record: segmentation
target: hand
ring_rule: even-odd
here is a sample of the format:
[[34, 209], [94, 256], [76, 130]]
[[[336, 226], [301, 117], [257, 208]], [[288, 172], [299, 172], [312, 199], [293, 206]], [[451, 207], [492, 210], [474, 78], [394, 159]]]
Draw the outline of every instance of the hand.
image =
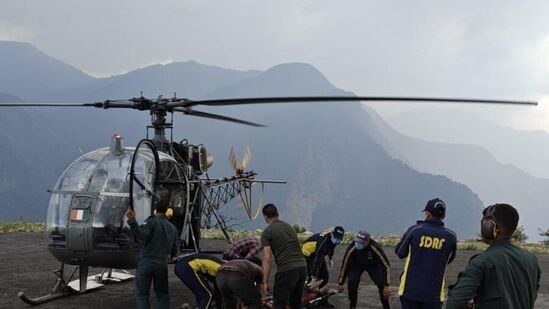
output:
[[389, 286], [385, 286], [383, 289], [383, 296], [385, 299], [389, 299], [391, 295], [391, 291]]
[[306, 282], [306, 284], [308, 287], [312, 287], [317, 283], [317, 279], [316, 276], [311, 276]]
[[135, 213], [131, 208], [127, 208], [129, 209], [126, 212], [126, 217], [129, 219], [135, 218]]
[[342, 284], [338, 286], [338, 290], [340, 293], [344, 291], [344, 285]]

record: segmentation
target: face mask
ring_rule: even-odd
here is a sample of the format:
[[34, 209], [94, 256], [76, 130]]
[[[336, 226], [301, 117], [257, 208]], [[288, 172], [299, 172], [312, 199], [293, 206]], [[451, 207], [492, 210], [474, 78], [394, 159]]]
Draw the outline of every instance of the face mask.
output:
[[365, 244], [361, 243], [359, 243], [355, 241], [354, 245], [357, 250], [361, 250], [365, 248]]
[[339, 244], [339, 243], [342, 241], [338, 239], [333, 236], [331, 238], [332, 243], [335, 245]]

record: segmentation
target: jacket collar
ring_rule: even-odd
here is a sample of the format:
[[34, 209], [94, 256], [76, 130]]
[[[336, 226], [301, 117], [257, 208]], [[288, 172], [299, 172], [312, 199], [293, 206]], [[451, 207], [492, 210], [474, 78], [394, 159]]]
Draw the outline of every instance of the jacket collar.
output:
[[442, 220], [437, 218], [431, 218], [431, 219], [423, 221], [424, 220], [419, 220], [418, 219], [417, 224], [425, 224], [437, 226], [444, 226], [444, 224]]

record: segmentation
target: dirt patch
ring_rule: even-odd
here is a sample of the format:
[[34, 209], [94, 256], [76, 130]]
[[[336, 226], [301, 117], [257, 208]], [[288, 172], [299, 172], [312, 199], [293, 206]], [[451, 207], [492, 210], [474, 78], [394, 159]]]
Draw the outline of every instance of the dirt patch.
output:
[[[10, 233], [0, 235], [0, 308], [26, 308], [30, 307], [18, 299], [17, 293], [21, 291], [32, 297], [47, 294], [55, 282], [55, 277], [52, 272], [59, 267], [59, 263], [50, 255], [46, 248], [48, 240], [42, 233]], [[39, 308], [135, 308], [135, 289], [133, 281], [109, 285], [92, 292], [56, 300], [39, 306]], [[180, 308], [183, 303], [195, 304], [194, 297], [170, 270], [170, 300], [172, 308]], [[359, 290], [359, 303], [358, 308], [380, 308], [377, 290], [366, 273], [362, 278], [361, 286]], [[542, 280], [536, 308], [549, 308], [549, 255], [539, 255], [538, 259], [542, 270]], [[386, 252], [392, 265], [391, 284], [393, 295], [391, 300], [394, 308], [400, 308], [396, 288], [403, 264], [393, 253], [393, 248], [386, 248]], [[459, 251], [456, 260], [449, 266], [447, 282], [454, 283], [458, 272], [463, 270], [469, 259], [476, 252], [470, 251]], [[344, 246], [339, 246], [336, 251], [335, 258], [335, 266], [331, 274], [331, 281], [335, 281], [338, 275], [340, 262], [344, 252]], [[219, 249], [224, 248], [226, 242], [213, 240], [203, 240], [204, 249]], [[348, 308], [348, 303], [344, 294], [332, 296], [331, 301], [339, 308]], [[100, 272], [100, 269], [91, 269], [90, 272]], [[154, 307], [154, 295], [151, 299]]]

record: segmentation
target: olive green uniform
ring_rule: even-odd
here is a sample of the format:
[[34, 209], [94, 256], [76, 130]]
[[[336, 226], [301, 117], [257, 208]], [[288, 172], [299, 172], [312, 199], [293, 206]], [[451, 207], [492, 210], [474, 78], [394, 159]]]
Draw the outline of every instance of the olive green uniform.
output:
[[176, 247], [177, 231], [174, 225], [169, 222], [164, 216], [150, 216], [140, 227], [134, 217], [128, 220], [132, 233], [142, 242], [142, 246], [136, 271], [137, 304], [137, 308], [149, 308], [149, 293], [152, 281], [154, 281], [154, 288], [158, 303], [158, 308], [169, 308], [169, 303], [168, 282], [167, 261], [169, 256], [175, 255], [176, 251]]
[[519, 308], [524, 309], [533, 308], [539, 287], [541, 272], [535, 255], [512, 244], [507, 240], [500, 240], [490, 245], [484, 252], [472, 257], [464, 272], [460, 274], [456, 283], [449, 291], [445, 309], [466, 308], [471, 298], [475, 300], [476, 308], [482, 308], [506, 309]]

